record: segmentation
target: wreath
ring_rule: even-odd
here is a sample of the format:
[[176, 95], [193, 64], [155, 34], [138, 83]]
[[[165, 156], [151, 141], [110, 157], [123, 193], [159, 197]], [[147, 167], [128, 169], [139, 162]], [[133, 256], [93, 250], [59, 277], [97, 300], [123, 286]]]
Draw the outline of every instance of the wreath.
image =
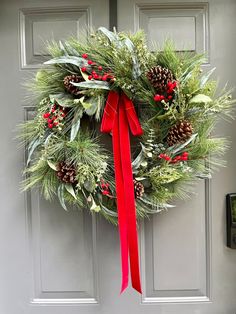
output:
[[[24, 190], [39, 186], [45, 199], [51, 200], [56, 194], [62, 206], [66, 211], [68, 204], [76, 205], [80, 208], [88, 208], [90, 212], [100, 213], [111, 222], [116, 223], [118, 217], [121, 241], [128, 224], [136, 228], [135, 217], [142, 218], [172, 207], [174, 199], [187, 197], [191, 189], [191, 184], [196, 180], [210, 178], [212, 169], [223, 164], [222, 155], [227, 147], [227, 140], [212, 136], [212, 131], [219, 118], [232, 116], [232, 106], [235, 102], [231, 97], [231, 92], [224, 89], [220, 95], [216, 96], [216, 82], [209, 79], [214, 69], [206, 73], [200, 70], [206, 56], [187, 52], [176, 52], [172, 42], [166, 41], [164, 48], [153, 52], [148, 50], [143, 32], [132, 34], [111, 32], [102, 27], [85, 40], [71, 39], [64, 42], [54, 42], [49, 45], [48, 49], [52, 59], [46, 62], [44, 67], [39, 70], [30, 86], [36, 97], [36, 113], [34, 119], [21, 124], [22, 137], [28, 146], [28, 155], [26, 171], [27, 176], [24, 182]], [[112, 160], [111, 149], [106, 146], [113, 141], [114, 165]], [[125, 207], [128, 212], [129, 219], [121, 208]], [[126, 226], [122, 230], [121, 223], [126, 220]], [[135, 246], [135, 237], [129, 236], [131, 240]], [[123, 265], [123, 276], [127, 265]], [[130, 133], [133, 134], [131, 142], [130, 150]]]

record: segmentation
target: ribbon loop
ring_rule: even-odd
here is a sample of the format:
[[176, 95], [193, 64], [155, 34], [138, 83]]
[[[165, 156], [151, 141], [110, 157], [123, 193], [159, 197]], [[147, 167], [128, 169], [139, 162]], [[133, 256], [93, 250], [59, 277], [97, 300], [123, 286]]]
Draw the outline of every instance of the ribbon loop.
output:
[[108, 95], [108, 96], [104, 110], [101, 126], [100, 130], [104, 133], [110, 133], [112, 130], [114, 125], [115, 119], [117, 113], [117, 109], [119, 100], [119, 95], [117, 92], [111, 91], [110, 91]]
[[129, 131], [129, 127], [133, 135], [137, 136], [142, 134], [142, 129], [135, 111], [133, 103], [124, 93], [119, 94], [113, 91], [109, 91], [101, 125], [101, 132], [108, 133], [112, 131], [113, 138], [112, 136], [115, 176], [117, 201], [120, 241], [121, 253], [122, 275], [122, 280], [121, 293], [127, 288], [129, 275], [129, 259], [130, 261], [130, 265], [132, 285], [134, 289], [141, 293], [141, 287], [139, 265], [138, 240], [136, 222], [136, 214], [134, 190], [131, 157]]
[[122, 95], [124, 102], [126, 113], [129, 125], [131, 131], [134, 136], [139, 136], [143, 134], [143, 131], [139, 122], [132, 100], [130, 99], [123, 93]]

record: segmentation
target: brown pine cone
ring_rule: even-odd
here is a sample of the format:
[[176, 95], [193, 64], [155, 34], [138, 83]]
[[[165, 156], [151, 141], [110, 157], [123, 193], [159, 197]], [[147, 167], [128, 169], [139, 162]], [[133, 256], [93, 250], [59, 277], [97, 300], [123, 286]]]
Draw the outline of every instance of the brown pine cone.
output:
[[186, 120], [184, 120], [179, 122], [168, 130], [167, 139], [168, 146], [172, 146], [179, 143], [183, 143], [188, 139], [190, 138], [193, 132], [193, 129], [191, 123]]
[[75, 183], [76, 181], [76, 170], [73, 164], [63, 161], [59, 163], [57, 169], [58, 169], [56, 173], [57, 177], [63, 182], [68, 183]]
[[165, 93], [167, 89], [167, 84], [169, 81], [173, 81], [174, 78], [172, 72], [168, 69], [160, 66], [156, 66], [152, 68], [147, 72], [147, 77], [152, 86], [156, 89], [156, 91], [160, 93], [161, 94]]
[[134, 190], [135, 198], [139, 198], [143, 196], [144, 192], [144, 187], [142, 183], [137, 181], [137, 180], [134, 179], [133, 181], [134, 185]]
[[79, 83], [85, 80], [82, 78], [84, 77], [77, 75], [72, 74], [74, 75], [69, 75], [64, 77], [63, 81], [65, 89], [70, 93], [74, 95], [78, 95], [79, 94], [79, 90], [78, 87], [77, 87], [70, 83], [72, 82], [77, 83]]

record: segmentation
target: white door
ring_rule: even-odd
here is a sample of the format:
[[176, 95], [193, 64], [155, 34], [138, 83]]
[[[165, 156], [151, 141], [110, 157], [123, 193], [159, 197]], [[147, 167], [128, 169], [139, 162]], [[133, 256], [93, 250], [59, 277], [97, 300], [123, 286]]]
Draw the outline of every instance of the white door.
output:
[[29, 193], [25, 196], [19, 192], [24, 153], [22, 149], [17, 149], [13, 131], [16, 125], [24, 119], [30, 119], [34, 112], [33, 104], [28, 100], [26, 108], [26, 93], [22, 84], [40, 65], [47, 56], [42, 57], [44, 41], [52, 39], [62, 39], [72, 34], [80, 35], [81, 30], [89, 26], [108, 26], [110, 17], [110, 26], [115, 25], [117, 12], [118, 30], [132, 30], [144, 29], [148, 36], [148, 43], [152, 49], [152, 40], [161, 43], [166, 36], [174, 38], [178, 50], [188, 50], [208, 53], [208, 62], [204, 65], [206, 69], [217, 66], [216, 78], [220, 77], [220, 88], [227, 80], [231, 86], [236, 86], [235, 64], [236, 35], [235, 30], [236, 0], [211, 0], [207, 2], [184, 1], [130, 0], [118, 0], [116, 13], [116, 1], [100, 0], [55, 0], [51, 1], [37, 0], [0, 0], [0, 47], [1, 143], [0, 181], [1, 201], [0, 238], [0, 314], [75, 314], [112, 314], [124, 313], [141, 314], [236, 314], [236, 251], [226, 248], [225, 211], [225, 194], [236, 191], [236, 167], [234, 158], [236, 146], [235, 123], [229, 124], [221, 121], [215, 133], [232, 138], [232, 147], [225, 157], [229, 165], [216, 173], [210, 182], [200, 183], [197, 189], [198, 193], [188, 202], [179, 202], [178, 207], [155, 217], [140, 226], [140, 238], [143, 293], [142, 297], [130, 289], [120, 296], [120, 265], [118, 233], [115, 228], [102, 219], [93, 219], [88, 214], [76, 211], [67, 213], [56, 203], [49, 203], [40, 199], [38, 193]]

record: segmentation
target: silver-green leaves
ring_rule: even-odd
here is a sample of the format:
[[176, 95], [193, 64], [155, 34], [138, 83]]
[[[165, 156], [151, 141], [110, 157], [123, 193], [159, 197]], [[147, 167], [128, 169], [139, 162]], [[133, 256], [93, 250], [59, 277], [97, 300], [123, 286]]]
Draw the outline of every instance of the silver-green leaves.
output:
[[70, 141], [73, 141], [76, 137], [78, 133], [80, 126], [80, 121], [83, 114], [83, 112], [82, 108], [78, 108], [74, 115], [73, 120], [72, 118], [71, 128], [70, 137]]
[[83, 82], [77, 83], [72, 82], [73, 85], [81, 88], [97, 89], [101, 89], [110, 90], [110, 86], [109, 86], [108, 82], [104, 81], [87, 81]]
[[60, 56], [62, 57], [57, 57], [47, 61], [43, 64], [49, 65], [60, 64], [71, 64], [80, 67], [86, 66], [88, 65], [86, 60], [81, 57], [73, 56]]
[[208, 96], [203, 94], [199, 94], [195, 96], [189, 101], [189, 104], [202, 104], [200, 103], [204, 104], [212, 102], [212, 99]]

